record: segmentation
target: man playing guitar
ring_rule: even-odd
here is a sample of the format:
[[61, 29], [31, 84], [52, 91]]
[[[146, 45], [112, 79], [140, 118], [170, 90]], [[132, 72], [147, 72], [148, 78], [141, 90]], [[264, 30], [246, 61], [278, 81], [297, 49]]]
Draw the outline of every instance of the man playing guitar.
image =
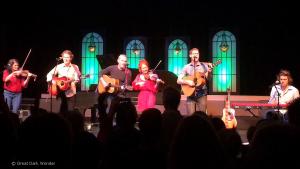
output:
[[49, 90], [50, 95], [58, 95], [61, 99], [62, 102], [60, 108], [61, 113], [66, 113], [67, 111], [71, 111], [74, 109], [75, 103], [76, 85], [79, 81], [79, 79], [81, 75], [80, 71], [77, 65], [71, 63], [72, 60], [74, 56], [72, 52], [69, 50], [65, 50], [61, 53], [61, 57], [57, 60], [63, 60], [63, 63], [59, 64], [56, 65], [47, 75], [47, 81], [49, 85], [48, 92]]
[[124, 54], [120, 54], [117, 60], [118, 64], [116, 65], [112, 65], [104, 69], [100, 72], [100, 78], [98, 86], [98, 91], [100, 95], [99, 98], [99, 105], [102, 112], [98, 112], [101, 113], [108, 113], [110, 106], [111, 101], [116, 97], [126, 97], [125, 94], [126, 90], [132, 90], [132, 87], [128, 84], [131, 84], [131, 79], [132, 75], [131, 70], [127, 68], [128, 63], [127, 60], [127, 56]]
[[[189, 57], [191, 58], [191, 62], [189, 64], [185, 65], [180, 75], [178, 76], [177, 83], [183, 86], [187, 86], [192, 88], [195, 89], [191, 93], [191, 95], [188, 95], [186, 103], [187, 103], [187, 111], [188, 115], [190, 115], [196, 111], [201, 111], [206, 112], [207, 106], [207, 97], [208, 91], [206, 83], [206, 78], [208, 77], [208, 73], [212, 71], [211, 66], [212, 68], [212, 63], [204, 63], [199, 61], [200, 57], [200, 53], [199, 49], [195, 48], [194, 48], [189, 51]], [[188, 76], [193, 77], [191, 78], [184, 78]]]

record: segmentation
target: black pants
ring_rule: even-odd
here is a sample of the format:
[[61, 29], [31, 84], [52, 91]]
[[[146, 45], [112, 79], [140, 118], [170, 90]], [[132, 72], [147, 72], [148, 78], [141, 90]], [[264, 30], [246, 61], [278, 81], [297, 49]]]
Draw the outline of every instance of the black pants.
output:
[[109, 112], [112, 100], [113, 100], [118, 97], [119, 98], [124, 100], [122, 101], [127, 101], [131, 99], [125, 97], [125, 96], [121, 94], [117, 95], [113, 94], [105, 93], [100, 95], [99, 94], [98, 101], [98, 108], [99, 122], [101, 123], [103, 119], [104, 119], [108, 116], [107, 115]]
[[69, 111], [73, 111], [74, 109], [76, 99], [74, 98], [76, 98], [75, 95], [71, 97], [66, 97], [65, 93], [64, 92], [60, 92], [58, 96], [59, 99], [61, 99], [60, 109], [60, 113], [65, 114], [69, 112]]

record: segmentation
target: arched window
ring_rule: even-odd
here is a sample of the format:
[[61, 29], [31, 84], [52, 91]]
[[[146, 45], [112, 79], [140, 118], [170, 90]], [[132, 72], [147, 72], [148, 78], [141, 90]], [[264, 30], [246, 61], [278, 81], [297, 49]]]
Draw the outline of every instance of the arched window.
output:
[[212, 59], [213, 63], [217, 62], [219, 60], [223, 61], [222, 62], [222, 63], [214, 68], [212, 74], [212, 92], [226, 92], [228, 87], [230, 90], [231, 88], [231, 92], [237, 92], [237, 64], [236, 59], [237, 55], [236, 46], [236, 38], [231, 32], [223, 30], [218, 32], [214, 35], [212, 42]]
[[100, 66], [96, 57], [99, 56], [99, 57], [103, 57], [103, 39], [99, 34], [94, 32], [91, 32], [84, 36], [84, 37], [82, 41], [82, 58], [81, 71], [83, 75], [85, 75], [89, 74], [90, 76], [89, 78], [81, 80], [81, 90], [85, 91], [89, 89], [91, 84], [98, 84], [98, 79], [99, 71], [101, 70], [101, 66]]
[[131, 40], [126, 46], [126, 54], [128, 59], [129, 65], [128, 67], [131, 68], [137, 69], [140, 60], [145, 58], [145, 47], [142, 41], [134, 39], [135, 40]]
[[183, 40], [179, 39], [172, 40], [168, 47], [168, 71], [172, 72], [178, 76], [182, 70], [185, 64], [186, 65], [188, 61], [188, 52], [187, 45]]

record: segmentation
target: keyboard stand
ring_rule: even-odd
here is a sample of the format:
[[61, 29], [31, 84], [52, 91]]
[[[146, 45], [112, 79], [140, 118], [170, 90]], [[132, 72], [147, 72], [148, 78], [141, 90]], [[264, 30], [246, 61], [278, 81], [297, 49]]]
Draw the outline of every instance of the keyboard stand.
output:
[[259, 118], [257, 117], [259, 116], [257, 116], [251, 111], [251, 107], [249, 106], [247, 106], [245, 110], [251, 113], [253, 117]]

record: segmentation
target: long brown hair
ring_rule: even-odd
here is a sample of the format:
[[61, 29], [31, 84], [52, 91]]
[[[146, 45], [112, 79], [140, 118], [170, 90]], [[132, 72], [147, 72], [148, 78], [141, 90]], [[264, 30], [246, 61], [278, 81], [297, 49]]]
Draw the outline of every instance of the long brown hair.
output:
[[7, 64], [6, 68], [10, 74], [11, 72], [12, 74], [12, 66], [16, 63], [20, 64], [18, 63], [20, 62], [16, 59], [10, 59]]

